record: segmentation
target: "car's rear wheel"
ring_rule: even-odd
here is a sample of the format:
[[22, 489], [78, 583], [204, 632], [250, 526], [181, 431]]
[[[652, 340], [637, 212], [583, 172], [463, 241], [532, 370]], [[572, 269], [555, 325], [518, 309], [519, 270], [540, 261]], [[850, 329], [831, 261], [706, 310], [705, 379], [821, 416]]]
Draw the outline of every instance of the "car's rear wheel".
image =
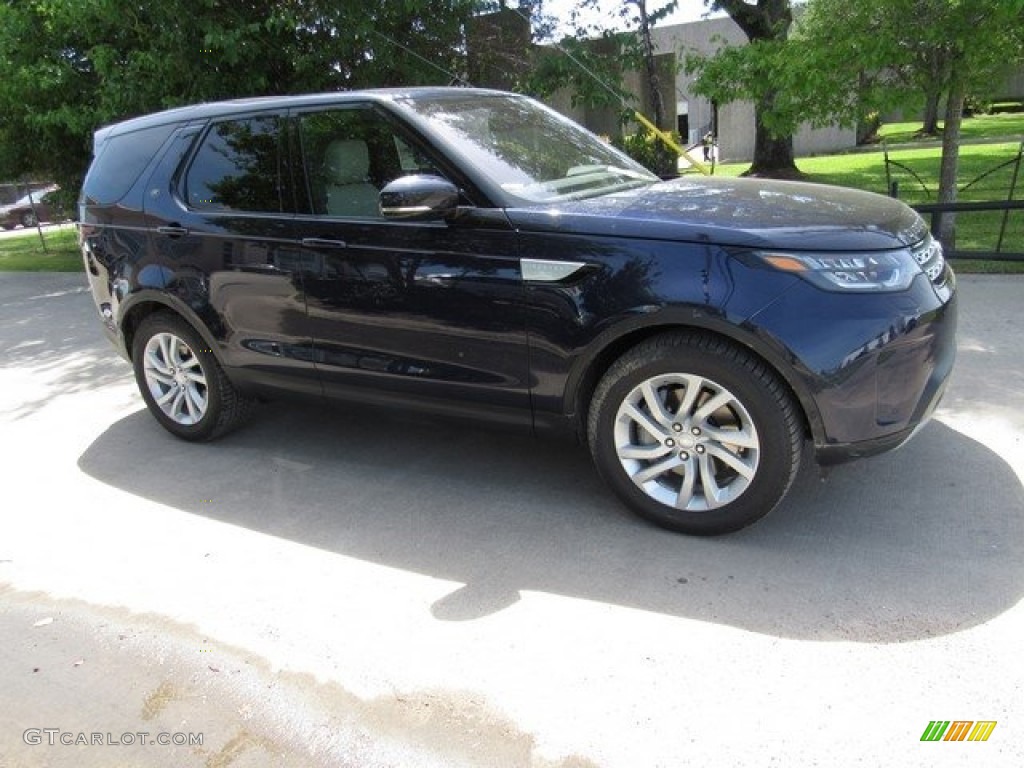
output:
[[718, 534], [733, 531], [755, 522], [774, 508], [785, 495], [797, 473], [803, 445], [801, 425], [793, 399], [779, 377], [757, 357], [723, 339], [701, 333], [679, 332], [659, 336], [632, 349], [610, 367], [596, 388], [588, 416], [589, 446], [600, 474], [622, 500], [638, 514], [666, 528], [690, 534]]
[[173, 434], [186, 440], [201, 441], [218, 437], [241, 423], [251, 410], [252, 400], [238, 392], [224, 373], [217, 359], [195, 330], [181, 318], [163, 312], [145, 317], [133, 340], [133, 365], [138, 386], [150, 411], [161, 425]]
[[21, 215], [21, 222], [24, 227], [28, 228], [35, 227], [38, 223], [38, 218], [33, 212], [29, 211]]

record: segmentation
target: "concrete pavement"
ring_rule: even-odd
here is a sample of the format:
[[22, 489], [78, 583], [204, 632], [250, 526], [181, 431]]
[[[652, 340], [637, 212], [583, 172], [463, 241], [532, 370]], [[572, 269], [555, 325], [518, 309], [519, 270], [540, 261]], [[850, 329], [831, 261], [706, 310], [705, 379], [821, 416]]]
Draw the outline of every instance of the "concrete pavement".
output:
[[[277, 404], [262, 407], [248, 427], [212, 445], [188, 445], [165, 434], [143, 410], [128, 367], [104, 342], [81, 275], [0, 275], [0, 457], [5, 489], [0, 539], [0, 766], [93, 765], [595, 766], [1020, 765], [1024, 759], [1024, 605], [1024, 366], [1020, 354], [1024, 279], [1003, 277], [961, 277], [960, 355], [954, 381], [934, 422], [901, 451], [819, 474], [805, 469], [787, 503], [752, 528], [722, 539], [691, 539], [657, 530], [632, 517], [602, 488], [583, 449], [396, 414]], [[203, 734], [203, 744], [27, 744], [26, 729], [108, 735], [107, 742], [130, 733]], [[921, 733], [935, 720], [994, 720], [999, 724], [985, 743], [921, 743]]]

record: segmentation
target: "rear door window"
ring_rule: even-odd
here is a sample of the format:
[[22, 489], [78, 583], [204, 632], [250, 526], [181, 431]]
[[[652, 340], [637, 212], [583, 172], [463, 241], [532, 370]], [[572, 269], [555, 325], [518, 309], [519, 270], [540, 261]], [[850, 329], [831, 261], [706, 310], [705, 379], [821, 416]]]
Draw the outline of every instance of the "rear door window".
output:
[[277, 116], [260, 116], [216, 122], [209, 128], [188, 169], [185, 180], [184, 197], [190, 207], [200, 210], [278, 213], [282, 210], [281, 118]]

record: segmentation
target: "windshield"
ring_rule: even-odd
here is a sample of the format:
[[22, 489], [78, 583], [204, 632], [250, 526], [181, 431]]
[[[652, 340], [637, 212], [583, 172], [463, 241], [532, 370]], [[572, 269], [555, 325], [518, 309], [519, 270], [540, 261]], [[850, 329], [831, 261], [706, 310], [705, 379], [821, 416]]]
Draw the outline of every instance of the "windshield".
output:
[[510, 195], [527, 202], [549, 202], [584, 198], [651, 184], [659, 179], [622, 153], [568, 119], [528, 98], [515, 96], [467, 96], [426, 101], [408, 100], [405, 104], [428, 121], [434, 130], [450, 142], [477, 169]]

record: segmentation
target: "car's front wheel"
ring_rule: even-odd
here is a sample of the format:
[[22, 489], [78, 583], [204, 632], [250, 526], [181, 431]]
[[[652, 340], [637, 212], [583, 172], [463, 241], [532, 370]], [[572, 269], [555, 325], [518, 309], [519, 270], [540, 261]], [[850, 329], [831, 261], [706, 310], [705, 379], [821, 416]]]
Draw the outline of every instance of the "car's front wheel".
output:
[[193, 328], [179, 317], [162, 312], [145, 318], [134, 336], [132, 360], [137, 384], [150, 411], [164, 428], [176, 436], [193, 441], [203, 441], [217, 437], [238, 425], [251, 411], [252, 400], [238, 392], [226, 376], [213, 353]]
[[588, 443], [600, 474], [622, 500], [638, 514], [666, 528], [690, 534], [710, 535], [731, 532], [754, 522], [776, 507], [797, 474], [803, 446], [802, 428], [794, 401], [779, 377], [757, 357], [721, 338], [694, 332], [679, 332], [660, 335], [632, 349], [611, 366], [599, 383], [592, 398], [588, 422]]
[[21, 222], [24, 228], [28, 228], [35, 227], [38, 223], [38, 219], [33, 212], [29, 211], [21, 215]]

